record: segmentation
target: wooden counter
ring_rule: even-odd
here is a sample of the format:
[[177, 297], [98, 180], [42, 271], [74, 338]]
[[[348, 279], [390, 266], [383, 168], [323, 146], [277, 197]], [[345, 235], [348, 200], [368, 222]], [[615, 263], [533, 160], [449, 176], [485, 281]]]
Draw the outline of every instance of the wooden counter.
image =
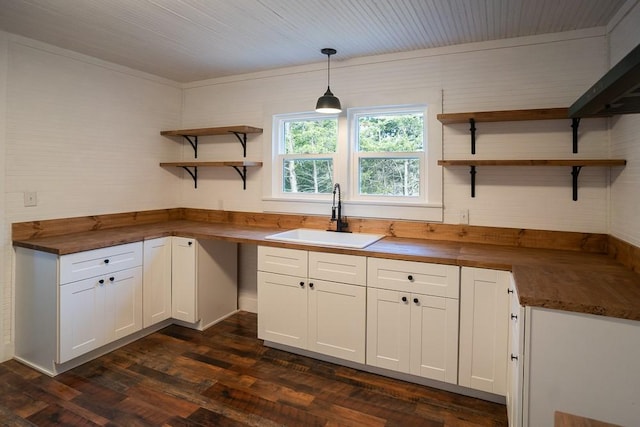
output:
[[14, 245], [61, 255], [170, 235], [292, 248], [384, 258], [506, 270], [512, 270], [522, 305], [541, 307], [635, 320], [640, 320], [640, 276], [605, 254], [472, 243], [387, 237], [363, 249], [350, 249], [303, 245], [265, 240], [265, 236], [281, 231], [283, 228], [267, 228], [185, 220], [169, 220], [148, 224], [144, 224], [13, 241]]

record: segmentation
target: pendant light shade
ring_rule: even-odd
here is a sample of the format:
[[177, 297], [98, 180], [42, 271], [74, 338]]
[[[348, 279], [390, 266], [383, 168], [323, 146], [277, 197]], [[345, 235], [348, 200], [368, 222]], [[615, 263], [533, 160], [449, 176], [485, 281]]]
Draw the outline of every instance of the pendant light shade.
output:
[[329, 114], [333, 114], [340, 113], [342, 110], [340, 102], [338, 98], [334, 96], [330, 89], [330, 56], [337, 53], [336, 49], [329, 48], [325, 48], [320, 51], [324, 54], [327, 55], [328, 59], [327, 76], [328, 84], [327, 89], [323, 96], [318, 99], [316, 106], [316, 112]]

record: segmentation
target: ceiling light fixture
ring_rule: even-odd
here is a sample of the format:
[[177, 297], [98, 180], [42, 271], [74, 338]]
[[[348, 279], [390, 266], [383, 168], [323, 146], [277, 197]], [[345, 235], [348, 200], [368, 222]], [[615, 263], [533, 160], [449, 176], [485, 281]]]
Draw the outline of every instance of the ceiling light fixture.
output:
[[323, 48], [320, 53], [327, 55], [328, 59], [327, 76], [328, 83], [327, 90], [324, 95], [319, 98], [316, 105], [316, 112], [330, 114], [336, 114], [341, 112], [342, 110], [340, 102], [338, 98], [334, 96], [330, 89], [330, 56], [337, 53], [336, 49], [330, 48]]

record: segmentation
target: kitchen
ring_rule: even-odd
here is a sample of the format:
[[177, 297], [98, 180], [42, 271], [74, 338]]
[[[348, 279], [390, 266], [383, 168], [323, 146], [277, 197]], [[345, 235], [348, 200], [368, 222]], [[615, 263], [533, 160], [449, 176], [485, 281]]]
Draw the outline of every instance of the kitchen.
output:
[[[2, 117], [0, 139], [4, 155], [3, 244], [6, 251], [2, 260], [2, 360], [13, 356], [13, 249], [10, 229], [12, 223], [180, 207], [243, 212], [281, 212], [287, 209], [270, 192], [272, 115], [309, 110], [323, 88], [327, 70], [318, 51], [312, 64], [211, 79], [195, 78], [182, 82], [147, 74], [10, 33], [0, 33], [0, 110]], [[427, 102], [435, 109], [428, 128], [442, 134], [442, 159], [470, 158], [468, 125], [439, 126], [436, 113], [567, 107], [639, 42], [637, 32], [640, 10], [637, 2], [626, 2], [617, 15], [602, 27], [351, 59], [332, 58], [331, 88], [346, 107]], [[461, 212], [468, 211], [468, 224], [476, 226], [607, 234], [640, 247], [638, 180], [636, 170], [638, 116], [633, 114], [581, 121], [578, 157], [627, 159], [626, 167], [584, 169], [580, 175], [579, 200], [572, 201], [570, 172], [564, 168], [478, 168], [476, 197], [470, 198], [468, 167], [440, 167], [442, 184], [434, 190], [434, 205], [445, 204], [434, 221], [460, 225]], [[186, 172], [158, 166], [160, 162], [194, 159], [190, 145], [160, 135], [161, 130], [235, 125], [242, 124], [263, 128], [263, 134], [248, 136], [247, 160], [263, 161], [263, 168], [249, 169], [245, 191], [235, 171], [219, 168], [199, 170], [198, 189]], [[570, 124], [559, 120], [538, 122], [478, 123], [478, 159], [511, 158], [571, 158]], [[203, 138], [198, 153], [199, 160], [237, 159], [239, 151], [238, 141], [233, 137], [212, 144]], [[243, 273], [238, 298], [240, 309], [257, 311], [255, 271]], [[251, 247], [240, 247], [240, 266], [255, 265], [255, 253]], [[331, 203], [329, 199], [308, 212], [329, 217]], [[25, 193], [36, 193], [36, 206], [25, 206]], [[345, 214], [352, 217], [356, 206], [346, 203]], [[433, 213], [419, 212], [419, 219]]]

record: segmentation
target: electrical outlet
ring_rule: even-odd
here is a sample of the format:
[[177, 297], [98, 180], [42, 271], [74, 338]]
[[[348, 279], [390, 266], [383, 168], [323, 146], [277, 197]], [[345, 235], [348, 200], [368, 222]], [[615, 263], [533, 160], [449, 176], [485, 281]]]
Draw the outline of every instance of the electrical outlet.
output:
[[469, 211], [468, 209], [464, 209], [459, 211], [459, 224], [469, 224]]
[[26, 207], [30, 207], [37, 206], [37, 192], [24, 192], [24, 206]]

